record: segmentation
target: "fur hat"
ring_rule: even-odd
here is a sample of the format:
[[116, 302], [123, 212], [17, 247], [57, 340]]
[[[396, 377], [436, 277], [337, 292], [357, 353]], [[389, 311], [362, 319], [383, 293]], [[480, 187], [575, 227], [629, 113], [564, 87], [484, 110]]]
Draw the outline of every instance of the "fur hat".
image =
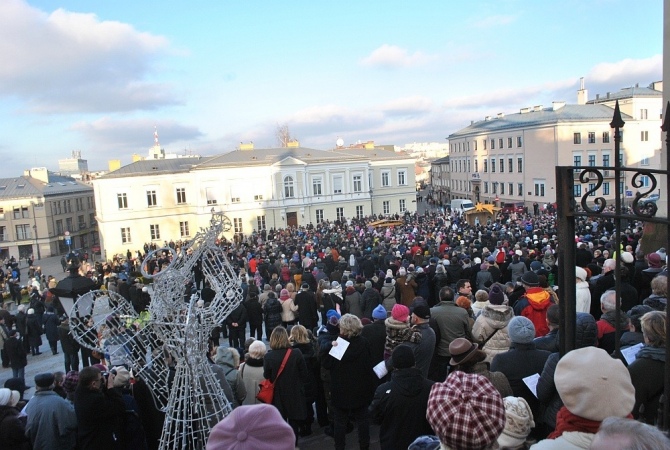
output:
[[412, 350], [409, 346], [405, 345], [399, 345], [393, 350], [391, 358], [392, 358], [393, 367], [396, 369], [410, 368], [415, 366], [415, 359], [414, 354]]
[[577, 266], [575, 268], [575, 272], [576, 278], [578, 278], [582, 280], [583, 281], [587, 281], [587, 277], [588, 277], [586, 270], [584, 268]]
[[488, 379], [480, 375], [457, 371], [450, 374], [444, 383], [436, 383], [432, 386], [427, 405], [426, 418], [442, 444], [450, 448], [462, 450], [470, 450], [487, 448], [494, 443], [504, 428], [505, 424], [505, 409], [503, 401], [498, 391]]
[[535, 425], [531, 409], [527, 402], [524, 398], [510, 396], [503, 399], [505, 407], [506, 422], [502, 433], [498, 438], [498, 446], [506, 448], [515, 448], [524, 444], [531, 430]]
[[536, 287], [539, 286], [539, 281], [538, 276], [535, 272], [531, 271], [524, 273], [521, 279], [522, 284], [532, 287]]
[[401, 304], [397, 304], [393, 306], [391, 314], [393, 319], [400, 322], [407, 322], [410, 312], [408, 307]]
[[226, 417], [213, 427], [207, 441], [206, 450], [213, 450], [225, 449], [232, 450], [250, 450], [267, 447], [267, 442], [272, 442], [272, 448], [278, 450], [293, 450], [295, 446], [295, 437], [291, 426], [282, 419], [278, 409], [271, 405], [262, 404], [243, 405], [236, 408]]
[[380, 304], [373, 310], [372, 314], [372, 318], [376, 320], [385, 320], [387, 317], [387, 312], [385, 308]]
[[535, 337], [535, 328], [532, 322], [527, 318], [523, 316], [514, 316], [508, 324], [508, 334], [512, 343], [523, 344], [531, 343]]
[[568, 352], [557, 364], [554, 377], [556, 388], [566, 408], [573, 414], [583, 418], [595, 421], [601, 421], [608, 417], [618, 417], [623, 418], [632, 412], [635, 402], [635, 390], [628, 370], [620, 360], [610, 357], [605, 350], [590, 346]]
[[502, 305], [504, 302], [505, 296], [499, 284], [494, 284], [491, 288], [488, 297], [489, 303], [493, 305]]

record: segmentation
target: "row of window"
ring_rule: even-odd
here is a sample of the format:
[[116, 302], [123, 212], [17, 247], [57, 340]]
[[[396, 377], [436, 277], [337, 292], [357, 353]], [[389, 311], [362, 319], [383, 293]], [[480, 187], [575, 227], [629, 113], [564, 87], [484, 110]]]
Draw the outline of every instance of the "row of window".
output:
[[[602, 195], [607, 196], [611, 194], [610, 182], [603, 182], [602, 187]], [[582, 197], [582, 184], [576, 184], [573, 188], [573, 195], [576, 197]], [[589, 195], [594, 197], [597, 195], [596, 184], [590, 183], [588, 186]], [[641, 187], [649, 187], [650, 181], [648, 176], [640, 176]], [[619, 191], [622, 196], [624, 193], [624, 182], [619, 182]]]
[[[27, 224], [15, 225], [16, 241], [34, 239], [31, 231], [32, 227]], [[9, 235], [7, 231], [7, 227], [3, 226], [0, 226], [0, 241], [7, 241], [11, 240]]]
[[[573, 135], [573, 144], [582, 144], [582, 132], [574, 132]], [[596, 132], [587, 132], [588, 144], [596, 144]], [[602, 143], [610, 143], [610, 135], [609, 131], [602, 131]]]
[[[490, 158], [483, 159], [483, 172], [486, 173], [490, 172], [495, 173], [498, 169], [501, 174], [505, 172], [513, 173], [515, 168], [514, 165], [514, 158], [510, 157], [506, 159], [504, 158]], [[454, 172], [470, 173], [472, 168], [470, 159], [459, 159], [453, 161]], [[523, 173], [523, 157], [516, 157], [516, 173]], [[479, 159], [473, 159], [474, 169], [475, 174], [479, 172]], [[495, 164], [497, 160], [499, 164]], [[507, 165], [505, 165], [505, 161], [507, 161]]]
[[[291, 176], [284, 176], [284, 198], [295, 198], [295, 179]], [[323, 178], [318, 175], [312, 178], [312, 187], [311, 196], [317, 196], [324, 195]], [[344, 179], [342, 175], [332, 175], [332, 194], [342, 194], [344, 189]], [[363, 192], [364, 187], [362, 183], [363, 174], [354, 174], [352, 177], [352, 192], [359, 193]], [[391, 170], [381, 170], [381, 187], [391, 187]], [[407, 186], [407, 169], [397, 170], [397, 186]], [[373, 186], [372, 175], [370, 172], [368, 181], [371, 189]]]
[[[483, 150], [487, 150], [487, 144], [491, 150], [496, 149], [496, 144], [498, 149], [509, 148], [513, 148], [513, 144], [516, 139], [516, 148], [521, 148], [523, 144], [522, 136], [516, 136], [515, 140], [513, 137], [484, 139], [481, 140]], [[450, 144], [450, 149], [451, 153], [471, 150], [471, 142], [474, 144], [472, 146], [474, 151], [478, 151], [478, 142], [480, 141], [476, 139], [472, 141], [458, 142]]]

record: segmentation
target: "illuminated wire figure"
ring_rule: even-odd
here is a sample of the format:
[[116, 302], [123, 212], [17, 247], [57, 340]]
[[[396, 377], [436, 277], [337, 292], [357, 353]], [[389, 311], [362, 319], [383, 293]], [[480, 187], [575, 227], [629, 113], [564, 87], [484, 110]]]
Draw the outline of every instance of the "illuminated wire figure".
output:
[[[209, 337], [213, 328], [220, 324], [242, 300], [240, 281], [221, 248], [217, 245], [218, 239], [230, 226], [230, 220], [221, 213], [213, 213], [210, 227], [202, 230], [182, 248], [179, 255], [172, 247], [158, 249], [148, 254], [141, 266], [142, 276], [153, 280], [150, 290], [151, 301], [147, 312], [138, 314], [127, 300], [115, 292], [93, 291], [81, 296], [74, 305], [70, 314], [72, 334], [81, 345], [104, 354], [110, 365], [124, 362], [151, 388], [156, 405], [166, 414], [159, 449], [204, 449], [210, 429], [231, 411], [231, 406], [224, 395], [221, 383], [216, 377], [206, 356]], [[202, 290], [191, 288], [195, 272], [215, 295], [208, 306], [198, 306]], [[147, 274], [147, 269], [157, 256], [162, 256], [169, 252], [173, 257], [155, 274]]]

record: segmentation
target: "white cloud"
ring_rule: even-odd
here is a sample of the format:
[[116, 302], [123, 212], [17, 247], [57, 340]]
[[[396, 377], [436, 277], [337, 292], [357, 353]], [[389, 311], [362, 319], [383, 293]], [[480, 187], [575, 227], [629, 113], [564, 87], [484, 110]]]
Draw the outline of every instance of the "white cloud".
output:
[[396, 69], [397, 68], [412, 67], [424, 64], [437, 59], [436, 55], [432, 55], [419, 51], [410, 54], [408, 50], [394, 45], [384, 44], [376, 49], [369, 55], [360, 60], [361, 65], [365, 66]]
[[390, 116], [407, 116], [422, 115], [430, 112], [433, 108], [433, 101], [429, 98], [422, 96], [411, 96], [393, 100], [381, 106], [381, 110]]
[[69, 128], [81, 134], [92, 143], [92, 147], [107, 150], [113, 150], [117, 152], [127, 151], [142, 152], [149, 149], [153, 144], [154, 126], [158, 129], [160, 144], [165, 147], [168, 152], [178, 152], [176, 148], [169, 148], [171, 144], [198, 139], [202, 134], [197, 127], [180, 124], [173, 120], [129, 119], [120, 120], [107, 117], [90, 122], [77, 122]]
[[49, 14], [31, 6], [22, 0], [3, 0], [0, 4], [0, 53], [4, 62], [0, 65], [0, 95], [24, 100], [28, 108], [41, 113], [108, 111], [126, 111], [140, 109], [151, 109], [162, 105], [178, 103], [168, 85], [146, 81], [151, 74], [154, 60], [168, 50], [168, 41], [163, 37], [137, 31], [130, 25], [113, 21], [100, 21], [96, 15], [71, 12], [59, 9]]

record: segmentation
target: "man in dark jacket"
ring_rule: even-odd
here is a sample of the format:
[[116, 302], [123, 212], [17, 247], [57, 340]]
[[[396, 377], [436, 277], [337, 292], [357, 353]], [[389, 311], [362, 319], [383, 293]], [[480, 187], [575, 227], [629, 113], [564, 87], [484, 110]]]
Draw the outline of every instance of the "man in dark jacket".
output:
[[375, 308], [380, 305], [382, 300], [380, 294], [377, 290], [372, 287], [372, 282], [369, 280], [365, 282], [365, 289], [362, 294], [363, 306], [363, 317], [370, 319], [372, 319], [372, 313]]
[[15, 317], [16, 328], [20, 336], [23, 346], [25, 353], [30, 353], [30, 346], [29, 341], [27, 335], [27, 324], [26, 305], [19, 305], [17, 313]]
[[79, 379], [74, 404], [77, 420], [79, 441], [81, 450], [112, 450], [123, 448], [122, 424], [125, 413], [125, 405], [120, 391], [114, 388], [114, 374], [109, 372], [106, 379], [97, 367], [91, 366], [82, 369], [79, 373]]
[[21, 342], [18, 338], [17, 331], [13, 329], [8, 332], [8, 337], [4, 344], [4, 349], [9, 360], [9, 363], [12, 370], [12, 377], [24, 380], [24, 373], [27, 362], [26, 353]]
[[536, 349], [549, 351], [553, 353], [559, 351], [559, 342], [558, 338], [559, 328], [559, 319], [560, 311], [558, 305], [551, 305], [547, 310], [546, 321], [550, 331], [544, 336], [535, 338], [534, 341]]
[[426, 418], [427, 403], [431, 388], [434, 382], [427, 380], [415, 366], [414, 354], [408, 345], [400, 345], [394, 349], [391, 358], [393, 362], [394, 370], [391, 375], [391, 381], [384, 383], [376, 389], [372, 403], [369, 408], [373, 422], [381, 425], [379, 433], [381, 448], [386, 449], [407, 448], [418, 436], [435, 434]]
[[69, 318], [64, 316], [58, 328], [58, 336], [61, 343], [61, 347], [63, 351], [64, 356], [65, 374], [72, 370], [77, 371], [79, 370], [79, 354], [80, 346], [79, 344], [70, 333]]
[[244, 348], [245, 333], [247, 318], [247, 312], [244, 304], [240, 303], [228, 316], [226, 319], [226, 324], [228, 328], [229, 340], [229, 346], [235, 348]]
[[387, 317], [386, 309], [381, 304], [373, 310], [372, 317], [373, 322], [364, 326], [361, 334], [368, 341], [373, 365], [376, 365], [384, 359], [384, 349], [386, 337], [386, 330], [385, 321]]
[[304, 326], [307, 330], [314, 331], [318, 324], [318, 311], [315, 294], [310, 291], [309, 283], [302, 283], [300, 292], [296, 296], [294, 302], [298, 309], [298, 319], [300, 324]]

